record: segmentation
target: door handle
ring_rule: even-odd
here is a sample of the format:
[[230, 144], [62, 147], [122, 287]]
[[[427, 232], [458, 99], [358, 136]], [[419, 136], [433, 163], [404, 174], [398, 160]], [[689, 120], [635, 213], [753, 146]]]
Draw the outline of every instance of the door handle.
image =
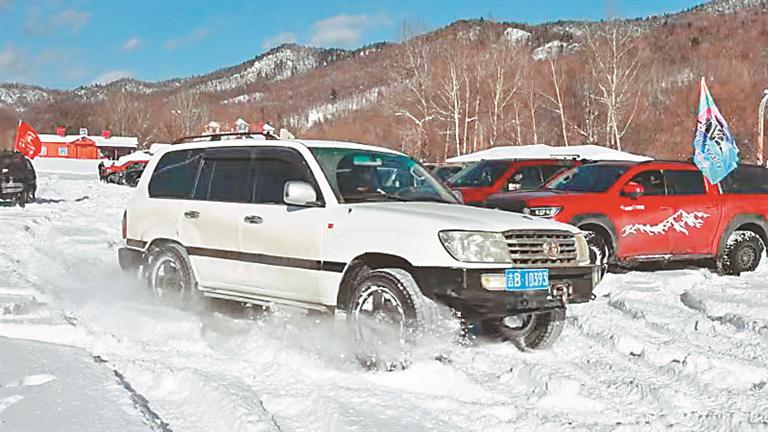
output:
[[191, 211], [186, 211], [184, 214], [185, 218], [190, 219], [195, 219], [199, 218], [200, 214], [198, 211], [190, 210]]
[[250, 224], [259, 224], [263, 223], [263, 219], [261, 217], [253, 215], [249, 215], [244, 217], [244, 222]]

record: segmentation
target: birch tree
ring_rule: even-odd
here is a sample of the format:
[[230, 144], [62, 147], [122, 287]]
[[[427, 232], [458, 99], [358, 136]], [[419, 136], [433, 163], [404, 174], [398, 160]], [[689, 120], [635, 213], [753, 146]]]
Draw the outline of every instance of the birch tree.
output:
[[566, 119], [562, 93], [561, 89], [563, 85], [561, 75], [563, 74], [558, 72], [556, 65], [556, 61], [550, 55], [548, 58], [549, 70], [551, 74], [551, 78], [553, 87], [553, 94], [542, 93], [542, 96], [551, 104], [548, 108], [559, 115], [564, 146], [569, 146], [568, 137], [568, 124]]
[[608, 146], [621, 150], [621, 140], [629, 128], [634, 117], [642, 90], [638, 82], [638, 73], [640, 65], [640, 53], [637, 43], [637, 37], [631, 28], [619, 22], [613, 22], [604, 31], [589, 27], [584, 30], [588, 60], [588, 68], [598, 90], [593, 97], [605, 110], [605, 139]]
[[424, 39], [419, 37], [418, 26], [404, 23], [401, 27], [401, 43], [403, 55], [400, 59], [400, 63], [396, 69], [396, 78], [403, 90], [396, 99], [393, 109], [395, 115], [406, 120], [405, 132], [408, 136], [403, 139], [404, 146], [409, 139], [416, 140], [415, 150], [417, 157], [422, 158], [428, 150], [429, 144], [428, 124], [433, 121], [436, 115], [432, 98], [431, 74], [431, 49]]

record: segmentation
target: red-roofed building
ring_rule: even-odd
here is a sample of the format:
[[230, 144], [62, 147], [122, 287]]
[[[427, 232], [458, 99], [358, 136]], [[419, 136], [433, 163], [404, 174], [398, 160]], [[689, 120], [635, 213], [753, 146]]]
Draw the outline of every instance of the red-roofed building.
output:
[[39, 134], [42, 146], [39, 157], [85, 159], [98, 159], [102, 158], [115, 159], [132, 152], [138, 147], [138, 139], [134, 137], [113, 137], [109, 131], [103, 131], [101, 135], [96, 136], [88, 135], [87, 129], [80, 129], [80, 135], [66, 135], [65, 128], [59, 127], [56, 134]]

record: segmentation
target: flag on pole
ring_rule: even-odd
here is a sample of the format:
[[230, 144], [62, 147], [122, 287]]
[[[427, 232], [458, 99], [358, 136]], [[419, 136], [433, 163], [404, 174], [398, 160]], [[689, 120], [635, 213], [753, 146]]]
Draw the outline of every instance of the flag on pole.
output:
[[14, 148], [17, 151], [32, 159], [41, 153], [42, 143], [36, 131], [28, 124], [20, 120], [17, 130], [17, 133]]
[[701, 81], [700, 96], [697, 119], [697, 127], [693, 143], [694, 151], [694, 162], [711, 183], [716, 184], [726, 177], [737, 167], [739, 158], [738, 149], [730, 132], [728, 125], [715, 104], [703, 77]]

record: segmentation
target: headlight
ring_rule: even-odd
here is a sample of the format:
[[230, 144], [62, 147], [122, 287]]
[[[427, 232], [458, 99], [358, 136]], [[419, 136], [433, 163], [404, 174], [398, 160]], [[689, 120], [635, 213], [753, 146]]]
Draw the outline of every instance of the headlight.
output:
[[443, 231], [439, 233], [439, 237], [443, 245], [446, 249], [456, 260], [465, 262], [488, 263], [507, 263], [511, 262], [506, 241], [501, 233], [454, 231]]
[[589, 247], [586, 239], [584, 234], [575, 234], [576, 245], [577, 261], [581, 264], [588, 264], [590, 261], [589, 251]]
[[552, 218], [558, 214], [562, 209], [562, 207], [534, 207], [532, 208], [524, 208], [523, 213], [528, 215], [545, 218]]

